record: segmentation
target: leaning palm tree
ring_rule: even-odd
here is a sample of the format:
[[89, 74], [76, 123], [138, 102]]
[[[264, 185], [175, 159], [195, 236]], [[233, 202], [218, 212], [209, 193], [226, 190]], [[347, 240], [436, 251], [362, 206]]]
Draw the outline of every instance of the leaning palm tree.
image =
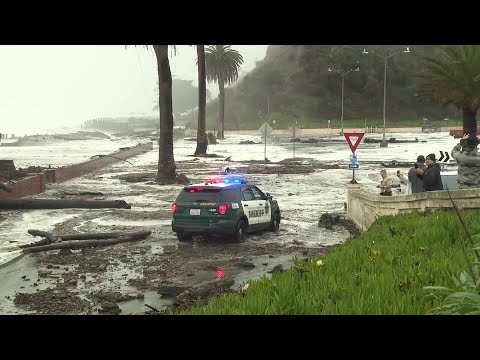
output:
[[204, 45], [196, 45], [197, 53], [198, 81], [199, 90], [198, 91], [199, 96], [198, 109], [197, 143], [197, 146], [194, 155], [205, 155], [207, 150], [208, 144], [208, 138], [206, 132], [206, 93], [207, 95], [206, 86], [206, 80], [205, 49]]
[[224, 119], [225, 97], [225, 92], [224, 87], [226, 84], [230, 85], [238, 79], [238, 74], [240, 67], [243, 63], [243, 57], [239, 52], [231, 48], [230, 45], [213, 45], [205, 49], [206, 71], [206, 81], [219, 83], [219, 111], [220, 131], [219, 138], [224, 140]]
[[477, 124], [476, 113], [480, 106], [480, 46], [476, 45], [464, 45], [462, 46], [447, 46], [443, 48], [440, 56], [424, 58], [425, 64], [425, 73], [416, 75], [423, 79], [418, 95], [424, 101], [440, 103], [446, 105], [452, 104], [462, 111], [463, 115], [463, 129], [464, 133], [475, 137], [477, 130]]

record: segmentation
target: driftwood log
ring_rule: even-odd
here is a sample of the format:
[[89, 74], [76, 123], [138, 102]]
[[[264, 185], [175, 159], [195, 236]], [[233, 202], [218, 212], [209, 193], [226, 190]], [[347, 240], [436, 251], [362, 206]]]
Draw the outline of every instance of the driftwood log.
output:
[[32, 229], [28, 230], [29, 234], [35, 236], [33, 237], [40, 236], [45, 238], [37, 242], [30, 244], [21, 245], [20, 248], [26, 248], [38, 246], [42, 245], [46, 245], [63, 241], [76, 240], [82, 240], [105, 239], [118, 238], [126, 234], [121, 232], [107, 233], [95, 233], [79, 234], [67, 235], [55, 236], [48, 232], [43, 231], [39, 230]]
[[[143, 240], [151, 234], [151, 231], [144, 231], [128, 233], [123, 233], [119, 232], [113, 233], [107, 233], [81, 234], [57, 236], [57, 237], [49, 233], [36, 230], [29, 230], [28, 232], [33, 235], [45, 236], [47, 238], [35, 243], [21, 246], [23, 253], [31, 253], [43, 251], [62, 249], [78, 249], [90, 247], [113, 245], [125, 242]], [[56, 243], [57, 239], [61, 239], [62, 241]], [[50, 243], [53, 239], [54, 243]]]
[[75, 200], [53, 199], [12, 199], [10, 200], [0, 200], [0, 209], [4, 210], [21, 209], [54, 209], [77, 208], [93, 209], [104, 208], [118, 208], [131, 209], [131, 206], [122, 200]]
[[45, 238], [37, 242], [35, 242], [30, 244], [20, 245], [19, 248], [26, 248], [38, 246], [51, 244], [50, 240], [46, 238]]
[[49, 243], [55, 243], [60, 242], [63, 240], [59, 237], [56, 237], [50, 233], [45, 231], [30, 229], [32, 230], [28, 230], [28, 232], [29, 234], [35, 236], [33, 237], [39, 236], [43, 237], [47, 239]]

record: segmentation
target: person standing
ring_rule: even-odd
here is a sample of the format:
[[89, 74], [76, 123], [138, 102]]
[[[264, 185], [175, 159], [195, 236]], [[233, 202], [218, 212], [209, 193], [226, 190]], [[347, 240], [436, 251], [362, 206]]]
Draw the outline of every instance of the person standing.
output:
[[380, 171], [381, 178], [382, 176], [382, 180], [381, 183], [376, 187], [381, 189], [381, 191], [380, 195], [385, 196], [392, 196], [392, 188], [393, 182], [391, 178], [387, 173], [385, 169], [384, 169]]
[[[397, 179], [398, 189], [398, 194], [401, 195], [407, 195], [411, 194], [411, 185], [408, 179], [405, 175], [402, 170], [397, 170], [396, 176], [398, 180]], [[394, 180], [394, 184], [395, 186], [395, 182]]]
[[408, 178], [410, 182], [411, 186], [411, 192], [412, 194], [417, 193], [424, 192], [423, 181], [423, 180], [422, 176], [416, 173], [416, 169], [420, 169], [424, 171], [428, 168], [425, 164], [425, 156], [421, 155], [417, 157], [417, 161], [414, 167], [410, 168], [409, 172], [408, 173]]
[[423, 182], [423, 187], [425, 191], [434, 191], [443, 190], [443, 184], [441, 180], [441, 176], [440, 172], [441, 170], [439, 164], [436, 163], [436, 158], [434, 153], [427, 155], [426, 160], [427, 169], [424, 171], [418, 168], [416, 169], [416, 173], [422, 176]]

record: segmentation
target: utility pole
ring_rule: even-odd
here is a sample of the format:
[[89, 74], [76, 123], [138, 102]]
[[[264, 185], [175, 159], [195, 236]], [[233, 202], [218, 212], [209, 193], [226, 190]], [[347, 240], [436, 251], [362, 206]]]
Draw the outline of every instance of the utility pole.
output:
[[[406, 47], [406, 50], [401, 50], [391, 53], [388, 55], [384, 56], [374, 52], [375, 51], [371, 51], [371, 53], [383, 59], [384, 61], [384, 89], [383, 114], [383, 140], [380, 144], [380, 147], [388, 147], [388, 143], [386, 141], [386, 93], [387, 71], [387, 60], [391, 57], [400, 53], [410, 53], [409, 47]], [[362, 53], [363, 54], [370, 54], [366, 50], [365, 48]]]

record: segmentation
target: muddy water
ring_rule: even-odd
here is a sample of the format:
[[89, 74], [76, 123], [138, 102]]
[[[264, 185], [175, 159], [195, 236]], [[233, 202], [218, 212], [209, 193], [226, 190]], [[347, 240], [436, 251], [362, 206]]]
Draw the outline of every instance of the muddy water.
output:
[[[119, 175], [138, 173], [155, 173], [158, 159], [158, 146], [152, 151], [129, 160], [134, 164], [118, 163], [108, 168], [62, 184], [52, 184], [41, 198], [80, 198], [69, 194], [84, 191], [100, 192], [104, 195], [81, 196], [85, 199], [122, 199], [133, 205], [131, 210], [119, 209], [83, 210], [79, 209], [15, 211], [4, 212], [0, 221], [0, 265], [19, 257], [18, 245], [32, 241], [26, 230], [34, 228], [61, 234], [73, 233], [152, 230], [152, 235], [144, 241], [62, 255], [58, 253], [29, 255], [0, 268], [0, 313], [35, 311], [39, 313], [97, 313], [102, 304], [93, 297], [98, 292], [119, 292], [136, 296], [140, 293], [143, 297], [117, 302], [123, 314], [145, 312], [145, 303], [160, 309], [172, 303], [172, 299], [159, 296], [156, 291], [160, 282], [166, 280], [188, 285], [215, 278], [217, 267], [222, 266], [227, 274], [234, 276], [236, 288], [251, 279], [268, 276], [268, 271], [279, 264], [289, 267], [293, 256], [302, 257], [322, 254], [326, 247], [342, 243], [349, 235], [345, 229], [339, 227], [333, 231], [317, 228], [317, 222], [323, 212], [343, 212], [346, 195], [346, 184], [352, 179], [349, 169], [322, 169], [318, 161], [347, 165], [350, 152], [346, 144], [339, 143], [333, 144], [296, 144], [296, 156], [317, 160], [316, 171], [311, 174], [260, 174], [248, 175], [249, 179], [279, 202], [282, 213], [281, 229], [278, 234], [267, 232], [251, 234], [245, 244], [231, 244], [224, 241], [199, 238], [188, 244], [180, 244], [171, 230], [170, 206], [183, 185], [159, 185], [147, 181], [135, 183], [126, 182]], [[248, 166], [250, 160], [263, 160], [263, 145], [238, 145], [243, 140], [261, 141], [259, 137], [231, 136], [220, 145], [210, 146], [209, 151], [222, 155], [219, 159], [191, 157], [196, 143], [182, 140], [175, 143], [175, 155], [179, 173], [184, 173], [195, 182], [203, 181], [220, 168]], [[374, 144], [362, 144], [357, 152], [361, 168], [357, 173], [357, 180], [376, 191], [379, 167], [374, 161], [413, 161], [417, 155], [451, 149], [456, 141], [444, 134], [428, 136], [428, 143], [408, 144], [392, 144], [385, 150]], [[13, 306], [12, 299], [19, 293], [49, 291], [89, 301], [89, 306], [50, 305], [46, 302], [32, 300], [33, 310]], [[267, 157], [272, 161], [279, 161], [292, 156], [292, 143], [274, 143], [267, 146]], [[396, 137], [425, 139], [425, 134], [403, 134]], [[40, 277], [38, 271], [49, 267], [51, 274]], [[233, 162], [223, 161], [230, 156]], [[245, 267], [245, 261], [254, 265]], [[34, 278], [38, 286], [32, 285]]]

